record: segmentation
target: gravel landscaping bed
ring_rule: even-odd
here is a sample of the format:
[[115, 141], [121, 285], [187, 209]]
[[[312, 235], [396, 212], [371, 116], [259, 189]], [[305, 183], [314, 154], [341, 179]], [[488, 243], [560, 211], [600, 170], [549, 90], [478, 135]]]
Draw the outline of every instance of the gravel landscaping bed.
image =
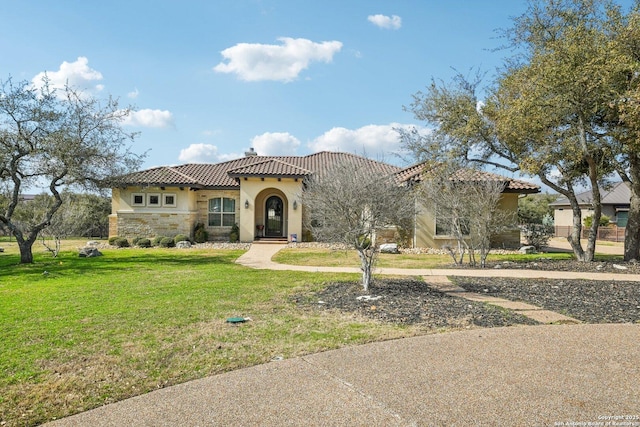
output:
[[519, 324], [533, 325], [538, 323], [514, 312], [483, 304], [449, 296], [431, 288], [428, 284], [414, 279], [378, 279], [370, 287], [369, 291], [365, 293], [359, 283], [330, 283], [320, 292], [310, 295], [299, 295], [293, 298], [298, 304], [318, 310], [328, 310], [335, 309], [384, 322], [419, 325], [430, 329], [509, 326]]
[[[378, 277], [366, 294], [359, 283], [330, 283], [321, 291], [315, 294], [295, 297], [298, 303], [319, 310], [334, 309], [352, 313], [380, 321], [407, 324], [417, 324], [429, 328], [499, 327], [520, 324], [536, 324], [536, 322], [514, 312], [444, 294], [432, 288], [426, 283], [412, 278], [400, 279], [387, 279]], [[555, 280], [541, 279], [453, 277], [452, 282], [469, 291], [531, 304], [575, 318], [586, 323], [640, 323], [640, 282], [613, 280], [598, 281], [592, 280]], [[616, 263], [604, 262], [584, 263], [573, 261], [556, 261], [541, 259], [534, 262], [520, 263], [496, 263], [486, 268], [522, 269], [614, 273], [640, 274], [640, 265], [636, 263]], [[369, 298], [357, 298], [369, 295]]]
[[466, 290], [516, 301], [522, 301], [564, 314], [587, 323], [640, 323], [640, 282], [612, 281], [526, 279], [500, 278], [477, 278], [453, 277], [452, 281]]
[[[486, 269], [519, 269], [564, 271], [587, 272], [614, 273], [619, 274], [640, 274], [640, 262], [580, 262], [572, 260], [553, 260], [542, 256], [534, 261], [530, 262], [512, 262], [508, 261], [487, 263]], [[450, 268], [470, 268], [467, 263], [462, 266], [453, 266]]]

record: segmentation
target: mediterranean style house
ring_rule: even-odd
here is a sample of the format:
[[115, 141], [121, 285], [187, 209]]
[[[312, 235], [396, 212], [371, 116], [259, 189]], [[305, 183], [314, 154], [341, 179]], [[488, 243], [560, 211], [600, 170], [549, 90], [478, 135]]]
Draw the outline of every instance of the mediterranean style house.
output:
[[[334, 164], [348, 162], [359, 168], [364, 167], [373, 174], [394, 175], [399, 185], [420, 182], [424, 164], [403, 168], [351, 154], [335, 152], [321, 152], [305, 156], [260, 156], [251, 148], [243, 158], [215, 164], [191, 164], [157, 167], [129, 174], [120, 181], [118, 187], [112, 189], [112, 213], [109, 218], [110, 236], [135, 237], [174, 236], [181, 233], [192, 237], [196, 224], [204, 224], [210, 240], [227, 240], [232, 227], [238, 224], [240, 242], [251, 242], [257, 239], [269, 238], [298, 241], [306, 241], [312, 238], [303, 228], [304, 207], [300, 201], [305, 177], [313, 175], [323, 177]], [[464, 179], [499, 179], [506, 183], [501, 205], [505, 209], [517, 209], [518, 194], [539, 192], [539, 186], [485, 172], [472, 171]], [[416, 247], [438, 247], [451, 242], [450, 236], [439, 236], [436, 230], [436, 219], [426, 211], [416, 218], [412, 242]], [[518, 246], [520, 238], [518, 230], [500, 238], [501, 246]]]

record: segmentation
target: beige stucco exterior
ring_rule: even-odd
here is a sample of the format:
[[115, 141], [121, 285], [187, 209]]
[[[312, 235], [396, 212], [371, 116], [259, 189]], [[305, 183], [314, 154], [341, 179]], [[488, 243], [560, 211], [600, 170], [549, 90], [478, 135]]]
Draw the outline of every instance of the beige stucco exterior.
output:
[[[554, 225], [558, 227], [573, 227], [573, 212], [571, 207], [562, 206], [564, 207], [556, 207], [554, 210]], [[607, 216], [612, 220], [616, 218], [617, 214], [614, 206], [608, 205], [602, 205], [602, 214]], [[593, 208], [586, 206], [581, 206], [583, 222], [588, 216], [593, 216], [594, 212]]]
[[[271, 196], [277, 196], [282, 199], [284, 210], [284, 228], [280, 237], [291, 239], [291, 235], [296, 235], [298, 239], [302, 239], [302, 207], [300, 201], [300, 195], [302, 191], [302, 180], [293, 178], [267, 178], [247, 177], [240, 180], [240, 199], [243, 211], [240, 217], [240, 240], [244, 242], [253, 241], [258, 232], [256, 226], [265, 224], [266, 213], [265, 208], [266, 200]], [[248, 207], [244, 208], [247, 201]]]
[[[333, 166], [345, 163], [375, 176], [393, 176], [400, 185], [420, 185], [424, 172], [434, 165], [427, 161], [403, 168], [348, 153], [324, 151], [304, 156], [261, 156], [251, 149], [243, 157], [219, 163], [195, 163], [173, 166], [161, 166], [131, 173], [121, 179], [123, 187], [113, 189], [109, 235], [130, 238], [187, 235], [193, 238], [195, 226], [203, 224], [210, 240], [229, 241], [232, 229], [237, 224], [240, 242], [250, 242], [262, 237], [286, 240], [309, 241], [314, 237], [303, 226], [307, 210], [302, 203], [303, 181], [312, 176], [331, 179]], [[379, 241], [397, 241], [402, 239], [403, 243], [419, 247], [441, 247], [452, 242], [451, 236], [436, 236], [436, 221], [428, 209], [423, 209], [415, 218], [413, 227], [408, 224], [398, 231], [392, 227], [379, 233]], [[461, 181], [480, 181], [487, 180], [505, 182], [505, 192], [501, 204], [503, 208], [515, 212], [519, 193], [526, 194], [538, 192], [540, 187], [522, 181], [510, 179], [489, 172], [462, 168], [453, 175]], [[517, 246], [520, 240], [519, 231], [515, 230], [497, 237], [494, 243], [499, 246]]]
[[[228, 240], [231, 226], [214, 227], [209, 225], [209, 200], [213, 198], [229, 198], [235, 200], [235, 221], [240, 229], [240, 242], [252, 242], [257, 235], [257, 225], [263, 225], [265, 221], [265, 202], [271, 196], [277, 196], [282, 200], [284, 209], [284, 223], [281, 238], [288, 238], [295, 234], [298, 240], [302, 240], [302, 208], [299, 197], [302, 189], [302, 181], [294, 178], [248, 178], [240, 180], [240, 189], [215, 190], [211, 189], [192, 189], [185, 187], [139, 187], [115, 188], [112, 192], [112, 213], [110, 217], [110, 236], [119, 236], [127, 238], [165, 236], [172, 237], [178, 234], [183, 234], [193, 237], [193, 229], [198, 222], [204, 224], [211, 240]], [[149, 204], [152, 197], [158, 197], [159, 204]], [[174, 197], [174, 204], [164, 203], [167, 197]], [[144, 202], [136, 205], [135, 197], [141, 198]]]
[[[310, 240], [309, 234], [303, 232], [303, 207], [300, 200], [302, 189], [302, 180], [293, 178], [266, 178], [249, 177], [240, 179], [240, 190], [191, 189], [184, 187], [130, 187], [112, 190], [112, 213], [110, 217], [110, 236], [119, 236], [128, 238], [165, 236], [172, 237], [178, 234], [183, 234], [193, 237], [193, 231], [196, 224], [203, 223], [209, 235], [209, 240], [220, 241], [228, 241], [231, 226], [214, 227], [209, 225], [209, 200], [213, 198], [229, 198], [235, 200], [235, 222], [239, 225], [241, 242], [253, 242], [259, 235], [258, 225], [264, 225], [266, 216], [266, 202], [269, 197], [277, 195], [283, 202], [283, 228], [280, 237], [290, 240], [294, 234], [298, 241]], [[415, 219], [412, 243], [414, 247], [426, 247], [441, 248], [447, 245], [455, 245], [455, 240], [449, 236], [436, 236], [434, 214], [423, 205]], [[493, 245], [497, 247], [517, 247], [520, 243], [520, 234], [518, 229], [495, 237]], [[501, 209], [517, 211], [518, 194], [505, 193], [500, 202]], [[175, 196], [175, 203], [170, 205], [162, 204], [166, 196]], [[159, 205], [151, 205], [147, 203], [152, 196], [158, 196], [160, 201]], [[135, 206], [134, 196], [143, 197], [144, 206]]]
[[[196, 203], [195, 195], [186, 188], [170, 187], [130, 187], [122, 189], [116, 188], [112, 190], [112, 213], [110, 217], [110, 236], [116, 235], [129, 238], [136, 237], [174, 236], [178, 234], [190, 235], [193, 222], [196, 218]], [[143, 203], [138, 205], [134, 204], [134, 197], [142, 197]], [[152, 197], [158, 197], [159, 204], [149, 204]], [[168, 197], [174, 197], [174, 204], [167, 204]]]
[[[445, 246], [456, 246], [456, 240], [450, 236], [436, 236], [436, 222], [433, 212], [428, 206], [420, 205], [418, 211], [415, 221], [413, 246], [419, 247], [441, 248]], [[517, 228], [512, 231], [506, 232], [500, 235], [496, 236], [492, 239], [492, 246], [513, 248], [520, 246], [520, 232]], [[512, 193], [504, 193], [501, 198], [499, 204], [500, 209], [516, 212], [518, 204], [518, 194]]]

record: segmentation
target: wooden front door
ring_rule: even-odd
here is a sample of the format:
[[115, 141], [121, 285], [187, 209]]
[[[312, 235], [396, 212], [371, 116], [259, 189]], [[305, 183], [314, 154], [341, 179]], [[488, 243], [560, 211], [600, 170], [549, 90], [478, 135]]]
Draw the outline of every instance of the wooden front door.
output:
[[284, 214], [283, 209], [283, 202], [281, 198], [277, 196], [271, 196], [266, 201], [265, 237], [283, 237]]

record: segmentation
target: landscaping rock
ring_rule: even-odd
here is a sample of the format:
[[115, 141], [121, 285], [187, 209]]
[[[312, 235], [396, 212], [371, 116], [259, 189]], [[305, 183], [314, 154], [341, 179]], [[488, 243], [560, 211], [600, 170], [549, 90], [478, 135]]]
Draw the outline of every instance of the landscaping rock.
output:
[[4, 252], [4, 248], [1, 248], [0, 246], [0, 253]]
[[386, 243], [381, 245], [380, 246], [380, 250], [379, 248], [380, 253], [399, 254], [398, 245], [394, 243]]
[[86, 245], [87, 246], [99, 246], [100, 243], [96, 241], [88, 241]]
[[180, 241], [176, 243], [176, 248], [181, 249], [186, 249], [191, 248], [192, 244], [188, 241]]
[[533, 254], [537, 252], [535, 246], [524, 246], [520, 248], [519, 251], [522, 254]]
[[88, 258], [101, 256], [103, 255], [97, 248], [89, 247], [84, 247], [79, 250], [79, 257], [84, 257]]

